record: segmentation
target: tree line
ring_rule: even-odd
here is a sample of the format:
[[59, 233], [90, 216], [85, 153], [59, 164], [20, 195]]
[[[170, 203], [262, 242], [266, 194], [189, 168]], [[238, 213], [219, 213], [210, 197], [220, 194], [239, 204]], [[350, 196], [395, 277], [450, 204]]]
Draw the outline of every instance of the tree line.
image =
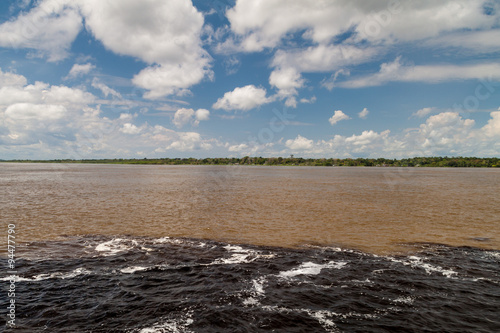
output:
[[154, 158], [132, 159], [83, 159], [79, 160], [69, 159], [39, 160], [11, 160], [2, 162], [56, 163], [84, 163], [107, 164], [142, 164], [165, 165], [265, 165], [288, 166], [354, 166], [377, 167], [500, 167], [500, 158], [457, 157], [418, 157], [399, 159], [375, 158], [321, 158], [317, 159], [297, 157], [291, 155], [288, 157], [253, 157], [247, 156], [240, 158], [235, 157], [227, 158]]

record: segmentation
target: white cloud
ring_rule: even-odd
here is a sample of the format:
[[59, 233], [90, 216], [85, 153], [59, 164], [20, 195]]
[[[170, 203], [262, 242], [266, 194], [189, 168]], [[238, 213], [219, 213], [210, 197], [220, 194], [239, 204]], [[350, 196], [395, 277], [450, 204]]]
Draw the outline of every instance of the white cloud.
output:
[[421, 118], [426, 116], [436, 109], [433, 107], [426, 107], [421, 109], [420, 109], [413, 113], [412, 116], [418, 117]]
[[373, 10], [360, 21], [356, 28], [359, 37], [370, 41], [403, 42], [432, 38], [451, 31], [487, 29], [496, 25], [498, 15], [487, 15], [482, 8], [487, 2], [483, 0], [448, 0], [446, 1], [410, 2], [393, 2], [396, 6], [381, 2], [379, 7]]
[[198, 109], [195, 113], [195, 117], [197, 121], [205, 121], [209, 120], [210, 112], [209, 110], [203, 109]]
[[347, 65], [362, 63], [372, 59], [381, 51], [375, 47], [361, 48], [357, 46], [349, 45], [318, 45], [301, 49], [289, 51], [278, 50], [275, 54], [272, 61], [272, 66], [282, 68], [294, 68], [299, 72], [327, 72], [334, 71]]
[[46, 56], [49, 61], [58, 61], [67, 57], [71, 44], [79, 33], [82, 27], [82, 19], [74, 3], [66, 0], [45, 0], [28, 12], [23, 12], [14, 20], [8, 21], [0, 25], [0, 46], [4, 47], [33, 49], [37, 51], [39, 56]]
[[196, 112], [192, 109], [181, 108], [175, 112], [173, 122], [176, 127], [180, 128], [182, 127], [191, 121], [195, 113]]
[[240, 0], [226, 13], [240, 49], [249, 52], [261, 51], [265, 48], [278, 47], [289, 34], [300, 32], [303, 38], [318, 44], [330, 44], [333, 38], [351, 29], [355, 32], [354, 40], [367, 40], [373, 43], [391, 43], [412, 41], [435, 37], [451, 31], [478, 30], [494, 27], [498, 21], [500, 5], [492, 3], [488, 4], [494, 6], [493, 15], [487, 15], [483, 9], [485, 0], [457, 0], [418, 2], [380, 2], [359, 0], [322, 2], [314, 0], [287, 0], [265, 1]]
[[362, 17], [357, 8], [349, 2], [343, 2], [342, 10], [340, 10], [339, 3], [334, 1], [326, 2], [320, 2], [313, 0], [303, 0], [251, 1], [239, 0], [233, 8], [229, 9], [226, 13], [231, 25], [231, 29], [240, 39], [240, 48], [245, 51], [253, 52], [277, 46], [286, 34], [305, 29], [307, 33], [307, 38], [317, 42], [327, 42], [334, 36], [340, 33], [354, 21]]
[[[52, 86], [41, 81], [31, 85], [26, 85], [27, 80], [23, 76], [0, 72], [0, 78], [4, 84], [0, 87], [0, 154], [7, 158], [86, 158], [135, 157], [139, 154], [157, 155], [168, 150], [182, 151], [205, 150], [212, 149], [211, 141], [194, 132], [178, 132], [159, 126], [152, 126], [145, 123], [141, 125], [132, 123], [137, 115], [123, 113], [113, 119], [102, 115], [99, 106], [92, 106], [96, 100], [93, 95], [80, 89], [63, 86]], [[198, 109], [191, 120], [195, 123], [209, 118], [208, 110]]]
[[120, 127], [120, 131], [123, 133], [128, 134], [137, 134], [141, 132], [141, 129], [134, 125], [130, 123], [125, 123], [121, 129]]
[[188, 88], [198, 83], [206, 77], [210, 78], [212, 74], [209, 68], [211, 59], [207, 52], [202, 48], [200, 36], [204, 22], [203, 14], [197, 11], [190, 1], [184, 0], [146, 0], [138, 2], [134, 0], [122, 0], [118, 5], [112, 1], [90, 0], [81, 0], [80, 5], [88, 30], [109, 49], [116, 53], [136, 57], [153, 66], [144, 69], [133, 78], [132, 83], [149, 91], [144, 97], [153, 99], [172, 94], [180, 95], [185, 94]]
[[5, 111], [6, 118], [11, 119], [15, 121], [30, 121], [32, 120], [38, 122], [57, 120], [60, 119], [66, 115], [67, 111], [65, 107], [61, 105], [40, 104], [22, 103], [11, 104]]
[[[220, 52], [260, 52], [267, 48], [276, 50], [271, 63], [274, 69], [269, 79], [270, 84], [278, 89], [278, 94], [281, 99], [286, 99], [285, 105], [295, 107], [297, 103], [296, 98], [298, 89], [303, 88], [305, 82], [301, 74], [315, 72], [336, 72], [333, 78], [322, 83], [330, 90], [334, 88], [338, 74], [349, 74], [349, 66], [368, 62], [385, 53], [394, 44], [418, 41], [425, 45], [446, 44], [432, 41], [451, 36], [448, 45], [462, 46], [462, 35], [465, 41], [464, 47], [471, 49], [476, 48], [491, 52], [499, 49], [498, 29], [491, 32], [487, 30], [496, 27], [500, 18], [500, 5], [482, 0], [450, 0], [434, 2], [388, 2], [354, 0], [350, 1], [282, 0], [268, 1], [238, 0], [233, 8], [229, 9], [226, 14], [230, 24], [231, 35], [217, 45], [216, 49]], [[442, 76], [451, 77], [455, 69], [431, 66], [420, 66], [414, 76], [411, 70], [401, 74], [401, 80], [414, 81], [424, 81], [427, 74], [431, 74], [429, 80], [440, 81]], [[381, 75], [368, 77], [361, 81], [347, 81], [341, 86], [348, 87], [378, 85], [386, 82], [384, 77], [391, 77], [391, 73], [382, 72]], [[310, 47], [298, 48], [294, 40], [300, 38]], [[384, 71], [397, 70], [389, 65]], [[486, 13], [484, 6], [489, 6], [493, 9]], [[433, 75], [435, 69], [440, 70]], [[482, 69], [478, 67], [470, 70]], [[375, 79], [374, 83], [369, 80]]]
[[389, 82], [417, 82], [436, 83], [446, 81], [491, 78], [496, 80], [500, 79], [500, 64], [496, 63], [486, 63], [470, 65], [428, 65], [406, 66], [401, 64], [399, 56], [394, 62], [382, 64], [378, 73], [356, 78], [338, 83], [337, 86], [348, 88], [359, 88], [384, 85]]
[[91, 85], [94, 88], [98, 89], [103, 93], [105, 97], [108, 97], [110, 95], [120, 99], [122, 98], [122, 95], [120, 93], [104, 84], [98, 80], [100, 79], [94, 78]]
[[298, 94], [297, 88], [298, 89], [304, 86], [304, 80], [298, 72], [293, 68], [289, 67], [284, 69], [277, 69], [272, 72], [269, 78], [270, 85], [278, 89], [278, 97], [282, 99], [286, 97], [286, 105], [290, 107], [296, 107], [296, 101], [294, 96]]
[[363, 131], [361, 135], [352, 135], [351, 137], [347, 137], [345, 140], [346, 143], [351, 144], [354, 146], [361, 146], [362, 148], [357, 150], [357, 152], [364, 150], [364, 147], [369, 146], [367, 145], [372, 144], [376, 141], [382, 139], [387, 138], [390, 132], [387, 130], [381, 133], [378, 133], [372, 130], [368, 130], [370, 131]]
[[223, 97], [219, 98], [213, 106], [214, 109], [234, 110], [238, 110], [247, 111], [253, 109], [261, 105], [266, 104], [272, 102], [272, 98], [266, 97], [266, 90], [263, 88], [258, 88], [253, 85], [246, 85], [248, 86], [234, 88], [234, 91], [226, 92]]
[[4, 73], [0, 67], [0, 88], [6, 86], [23, 86], [27, 84], [27, 80], [24, 76], [13, 73], [8, 72]]
[[229, 152], [239, 152], [247, 150], [250, 147], [247, 144], [243, 143], [242, 144], [232, 145], [229, 146], [228, 149]]
[[[490, 113], [491, 119], [489, 119], [486, 125], [482, 128], [481, 133], [485, 136], [489, 138], [495, 138], [500, 139], [500, 109], [499, 107], [499, 111], [493, 112]], [[500, 149], [499, 145], [497, 141], [497, 147]]]
[[[89, 0], [44, 0], [28, 12], [20, 14], [15, 20], [6, 22], [0, 25], [0, 46], [6, 47], [35, 49], [40, 56], [47, 56], [50, 61], [58, 61], [67, 57], [71, 45], [82, 28], [82, 21], [84, 17], [86, 29], [108, 49], [117, 54], [135, 57], [151, 65], [140, 72], [132, 79], [134, 84], [149, 91], [144, 97], [152, 99], [174, 94], [184, 95], [190, 87], [200, 82], [205, 78], [212, 78], [213, 73], [210, 69], [211, 56], [203, 49], [200, 37], [204, 22], [203, 14], [197, 11], [190, 0], [144, 0], [140, 2], [133, 0], [120, 0], [119, 5], [113, 1]], [[81, 69], [76, 68], [67, 78], [83, 73]]]
[[66, 106], [71, 106], [75, 107], [91, 103], [95, 100], [95, 97], [91, 94], [80, 89], [63, 86], [51, 86], [42, 82], [36, 82], [35, 84], [23, 86], [19, 85], [4, 86], [0, 88], [0, 106], [7, 106], [18, 103], [47, 104], [58, 104]]
[[73, 79], [78, 77], [79, 76], [88, 74], [91, 70], [95, 68], [95, 65], [94, 65], [90, 63], [85, 63], [87, 64], [74, 64], [70, 70], [66, 78], [69, 79]]
[[203, 109], [199, 109], [195, 111], [193, 109], [181, 108], [176, 111], [174, 117], [173, 122], [176, 127], [181, 128], [190, 122], [194, 126], [198, 126], [200, 121], [204, 121], [209, 120], [210, 111]]
[[359, 118], [364, 119], [366, 119], [369, 113], [369, 110], [366, 108], [365, 108], [360, 112], [358, 114]]
[[332, 126], [336, 124], [336, 123], [340, 121], [345, 120], [351, 119], [350, 117], [346, 115], [343, 111], [339, 110], [335, 110], [337, 111], [334, 111], [334, 115], [330, 118], [329, 117], [329, 121]]
[[500, 49], [500, 29], [491, 29], [493, 30], [469, 31], [464, 31], [451, 33], [435, 38], [427, 40], [425, 44], [434, 47], [443, 47], [447, 48], [450, 47], [463, 48], [472, 53], [483, 53], [498, 52]]
[[304, 98], [301, 99], [300, 102], [303, 103], [311, 104], [316, 102], [317, 99], [316, 96], [312, 96], [312, 97], [308, 99]]
[[[350, 136], [335, 135], [333, 139], [314, 141], [299, 135], [294, 140], [287, 140], [284, 144], [285, 150], [279, 151], [282, 156], [299, 150], [303, 157], [316, 157], [335, 156], [340, 158], [360, 156], [378, 158], [376, 157], [397, 158], [420, 156], [442, 156], [446, 155], [467, 156], [498, 156], [500, 152], [500, 110], [490, 113], [491, 117], [485, 126], [476, 129], [474, 120], [462, 118], [457, 112], [443, 112], [430, 117], [422, 124], [418, 128], [405, 130], [400, 133], [393, 134], [388, 130], [378, 132], [371, 130], [364, 131], [360, 134], [354, 134]], [[266, 152], [261, 150], [256, 153], [264, 156]]]
[[291, 139], [286, 141], [285, 143], [286, 147], [287, 147], [292, 150], [307, 150], [312, 148], [313, 146], [313, 140], [308, 139], [300, 135], [298, 135], [295, 139], [291, 140]]
[[164, 152], [168, 150], [173, 149], [179, 151], [190, 151], [204, 149], [202, 150], [207, 150], [212, 148], [211, 144], [205, 140], [203, 140], [200, 134], [195, 132], [177, 132], [170, 130], [158, 125], [156, 125], [152, 131], [151, 135], [151, 139], [160, 147], [155, 151], [160, 152]]
[[143, 97], [150, 99], [156, 99], [164, 96], [171, 95], [183, 96], [189, 93], [188, 88], [200, 82], [207, 74], [211, 79], [211, 75], [207, 69], [209, 61], [208, 58], [201, 58], [195, 60], [177, 64], [162, 64], [146, 68], [133, 77], [132, 82], [139, 87], [149, 90]]
[[336, 82], [339, 76], [341, 75], [345, 76], [349, 76], [350, 75], [350, 71], [346, 69], [340, 69], [336, 71], [335, 72], [335, 73], [331, 75], [331, 77], [327, 79], [322, 80], [321, 85], [323, 87], [331, 91], [336, 85]]

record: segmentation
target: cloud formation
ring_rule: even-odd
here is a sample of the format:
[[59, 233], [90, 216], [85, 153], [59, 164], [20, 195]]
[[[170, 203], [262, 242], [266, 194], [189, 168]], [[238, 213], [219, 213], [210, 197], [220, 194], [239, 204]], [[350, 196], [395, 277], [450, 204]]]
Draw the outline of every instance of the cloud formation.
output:
[[273, 98], [266, 97], [267, 91], [263, 88], [259, 88], [252, 85], [247, 85], [247, 86], [235, 88], [233, 91], [227, 92], [212, 105], [213, 109], [223, 109], [228, 111], [232, 110], [236, 110], [247, 111], [271, 102]]
[[192, 109], [181, 108], [175, 112], [173, 123], [177, 128], [181, 128], [190, 122], [192, 126], [199, 126], [200, 121], [204, 121], [209, 120], [210, 111], [205, 109], [199, 109], [195, 111]]
[[336, 110], [335, 112], [334, 110], [334, 114], [330, 119], [329, 117], [329, 121], [332, 126], [339, 122], [339, 121], [351, 119], [351, 118], [342, 111], [340, 110]]
[[496, 63], [486, 63], [470, 65], [421, 65], [413, 66], [401, 64], [401, 57], [397, 57], [393, 62], [382, 64], [378, 73], [347, 80], [338, 84], [339, 87], [348, 88], [360, 88], [378, 86], [391, 82], [416, 82], [437, 83], [446, 81], [459, 80], [484, 79], [487, 78], [498, 80], [500, 79], [500, 64]]

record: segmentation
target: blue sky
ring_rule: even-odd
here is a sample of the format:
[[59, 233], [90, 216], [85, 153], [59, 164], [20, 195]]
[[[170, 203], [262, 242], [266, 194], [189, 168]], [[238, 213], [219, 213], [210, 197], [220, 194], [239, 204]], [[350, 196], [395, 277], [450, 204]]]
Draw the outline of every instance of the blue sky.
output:
[[248, 0], [237, 1], [141, 0], [5, 0], [0, 3], [0, 159], [207, 157], [246, 156], [360, 157], [465, 156], [500, 156], [500, 4], [495, 1], [473, 0], [462, 1]]

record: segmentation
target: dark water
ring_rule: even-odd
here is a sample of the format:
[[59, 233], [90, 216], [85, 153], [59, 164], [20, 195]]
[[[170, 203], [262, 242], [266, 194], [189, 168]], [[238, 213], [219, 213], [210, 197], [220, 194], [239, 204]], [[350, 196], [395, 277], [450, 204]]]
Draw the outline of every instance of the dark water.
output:
[[[347, 249], [323, 247], [286, 248], [230, 244], [212, 241], [182, 238], [159, 238], [128, 236], [68, 236], [56, 241], [31, 242], [19, 248], [18, 275], [16, 286], [16, 329], [6, 329], [15, 332], [318, 332], [500, 332], [500, 251], [432, 244], [407, 244], [414, 254], [408, 255], [380, 256]], [[1, 304], [8, 304], [7, 294], [0, 293]], [[1, 316], [6, 318], [6, 307], [2, 305]], [[4, 273], [3, 282], [8, 283]]]

